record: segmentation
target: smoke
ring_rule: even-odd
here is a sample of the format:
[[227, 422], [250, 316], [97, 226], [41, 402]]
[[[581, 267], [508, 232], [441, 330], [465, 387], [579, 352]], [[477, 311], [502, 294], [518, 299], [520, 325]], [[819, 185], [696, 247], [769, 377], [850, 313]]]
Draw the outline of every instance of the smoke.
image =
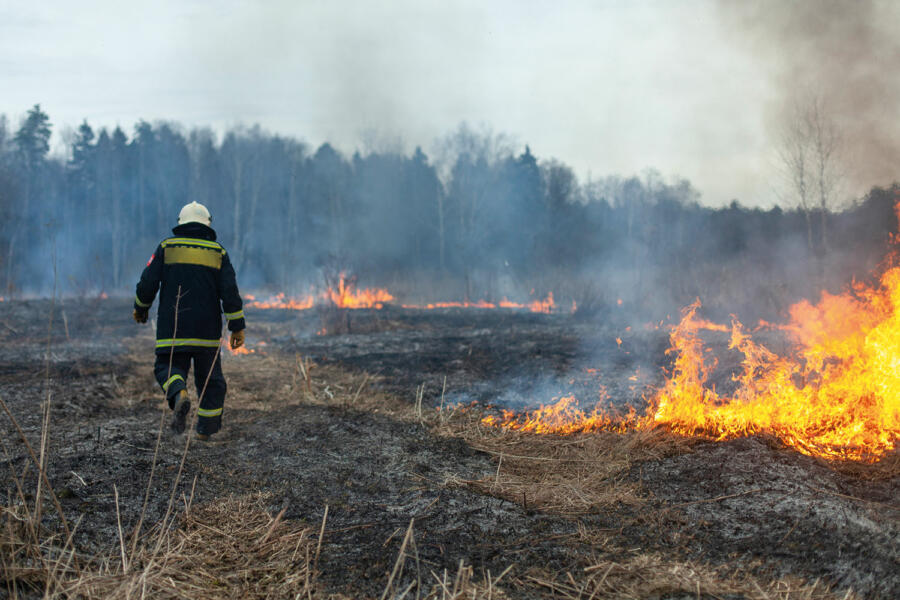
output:
[[840, 167], [849, 191], [856, 197], [874, 185], [887, 185], [897, 180], [900, 160], [900, 134], [897, 113], [900, 106], [900, 37], [896, 34], [900, 19], [900, 4], [889, 1], [865, 0], [856, 1], [840, 0], [801, 1], [765, 0], [754, 2], [721, 0], [719, 12], [725, 26], [764, 63], [771, 76], [774, 93], [767, 114], [767, 126], [774, 144], [798, 110], [814, 101], [821, 102], [827, 117], [834, 123], [841, 139]]

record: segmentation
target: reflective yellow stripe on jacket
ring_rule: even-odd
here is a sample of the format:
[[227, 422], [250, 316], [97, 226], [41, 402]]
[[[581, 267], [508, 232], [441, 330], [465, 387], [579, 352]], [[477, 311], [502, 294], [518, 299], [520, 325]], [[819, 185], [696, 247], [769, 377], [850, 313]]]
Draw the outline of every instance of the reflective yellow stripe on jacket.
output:
[[164, 248], [164, 262], [166, 265], [175, 264], [191, 264], [209, 267], [217, 270], [221, 268], [223, 255], [221, 251], [203, 247], [193, 247], [172, 246]]
[[164, 264], [191, 264], [220, 269], [225, 251], [219, 243], [213, 241], [191, 238], [169, 238], [160, 243], [164, 254]]
[[224, 248], [219, 244], [217, 242], [192, 238], [169, 238], [161, 242], [161, 246], [164, 248], [170, 245], [185, 245], [206, 247], [218, 250], [224, 254], [225, 252]]
[[239, 311], [231, 313], [225, 313], [226, 320], [230, 321], [235, 319], [244, 318], [244, 314], [242, 310]]
[[212, 340], [208, 339], [190, 338], [176, 338], [172, 339], [158, 339], [156, 342], [156, 348], [179, 346], [191, 346], [210, 347], [215, 348], [220, 344], [220, 340], [216, 339]]

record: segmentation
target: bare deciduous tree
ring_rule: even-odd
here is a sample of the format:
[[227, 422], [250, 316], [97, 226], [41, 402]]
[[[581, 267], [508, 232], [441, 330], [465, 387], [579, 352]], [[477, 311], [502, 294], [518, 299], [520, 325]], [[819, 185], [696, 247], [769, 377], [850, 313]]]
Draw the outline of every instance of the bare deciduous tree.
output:
[[[807, 243], [811, 252], [817, 249], [823, 253], [827, 250], [828, 239], [827, 214], [836, 208], [836, 198], [841, 176], [838, 166], [840, 146], [840, 138], [836, 124], [826, 110], [824, 101], [816, 95], [807, 100], [796, 104], [782, 132], [778, 150], [778, 158], [786, 181], [787, 193], [805, 217], [807, 228]], [[817, 211], [821, 220], [818, 241], [813, 237], [813, 217]]]

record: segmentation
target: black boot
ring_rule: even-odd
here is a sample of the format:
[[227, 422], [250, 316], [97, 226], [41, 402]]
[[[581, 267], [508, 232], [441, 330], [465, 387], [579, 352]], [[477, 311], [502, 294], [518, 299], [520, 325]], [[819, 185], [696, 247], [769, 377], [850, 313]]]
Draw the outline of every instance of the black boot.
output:
[[183, 433], [186, 427], [186, 418], [190, 410], [190, 402], [186, 390], [181, 390], [178, 395], [174, 404], [173, 412], [174, 412], [171, 424], [171, 428], [175, 434], [179, 434]]

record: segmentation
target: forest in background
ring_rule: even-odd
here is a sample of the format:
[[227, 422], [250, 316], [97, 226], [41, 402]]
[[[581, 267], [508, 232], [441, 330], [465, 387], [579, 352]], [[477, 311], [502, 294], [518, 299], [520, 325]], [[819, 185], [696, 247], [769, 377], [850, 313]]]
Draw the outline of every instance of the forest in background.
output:
[[541, 158], [501, 136], [462, 125], [439, 142], [434, 158], [417, 148], [410, 154], [392, 150], [343, 155], [326, 142], [317, 148], [255, 127], [231, 129], [220, 138], [207, 129], [186, 130], [173, 123], [139, 121], [130, 132], [92, 128], [86, 121], [68, 138], [64, 156], [50, 156], [51, 118], [36, 104], [17, 127], [0, 116], [0, 293], [6, 297], [53, 293], [83, 295], [130, 292], [155, 245], [170, 233], [182, 205], [195, 199], [209, 207], [218, 236], [232, 257], [243, 290], [300, 293], [320, 282], [323, 269], [339, 268], [358, 277], [360, 285], [385, 287], [403, 301], [528, 299], [553, 292], [559, 301], [576, 300], [586, 314], [621, 300], [643, 314], [666, 313], [699, 297], [710, 307], [772, 319], [791, 301], [865, 277], [882, 261], [896, 223], [893, 208], [899, 188], [877, 189], [838, 212], [807, 207], [761, 209], [743, 207], [736, 201], [723, 208], [705, 207], [689, 181], [667, 179], [652, 170], [636, 176], [608, 175], [580, 182], [571, 168], [554, 158]]

